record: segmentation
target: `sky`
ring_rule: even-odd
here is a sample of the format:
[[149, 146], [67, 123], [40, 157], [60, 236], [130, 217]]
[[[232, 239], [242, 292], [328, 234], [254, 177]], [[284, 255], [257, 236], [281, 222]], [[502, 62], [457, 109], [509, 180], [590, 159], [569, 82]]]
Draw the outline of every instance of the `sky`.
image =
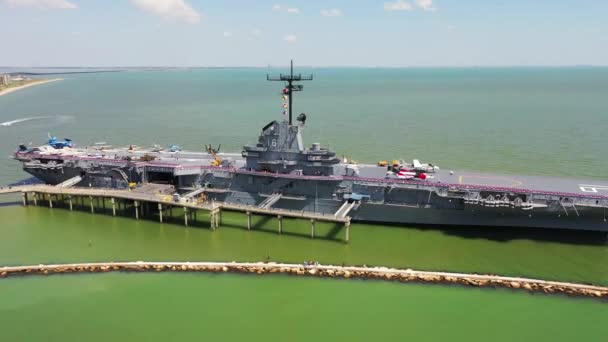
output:
[[0, 66], [178, 66], [255, 66], [282, 65], [292, 57], [301, 65], [327, 66], [427, 67], [442, 66], [529, 66], [608, 65], [608, 0], [324, 0], [214, 0], [0, 0]]

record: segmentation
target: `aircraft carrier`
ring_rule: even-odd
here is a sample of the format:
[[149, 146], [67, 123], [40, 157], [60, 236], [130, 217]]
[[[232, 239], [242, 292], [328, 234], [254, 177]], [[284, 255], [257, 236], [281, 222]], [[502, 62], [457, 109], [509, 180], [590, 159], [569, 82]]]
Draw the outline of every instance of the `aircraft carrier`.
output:
[[406, 161], [380, 161], [376, 164], [361, 164], [337, 157], [335, 153], [317, 143], [305, 147], [302, 134], [307, 118], [305, 114], [299, 114], [294, 122], [292, 115], [294, 93], [303, 90], [302, 81], [312, 80], [312, 75], [293, 74], [293, 64], [289, 73], [266, 79], [285, 83], [281, 93], [284, 109], [282, 117], [263, 126], [256, 142], [243, 147], [241, 154], [222, 153], [208, 144], [203, 151], [182, 151], [178, 146], [145, 148], [133, 146], [118, 148], [99, 144], [83, 148], [76, 148], [71, 140], [60, 141], [50, 136], [47, 144], [34, 148], [21, 145], [13, 157], [22, 163], [25, 171], [48, 184], [108, 188], [126, 188], [149, 183], [163, 183], [175, 188], [175, 200], [180, 200], [180, 195], [191, 199], [194, 193], [201, 200], [253, 205], [263, 208], [280, 208], [336, 215], [358, 221], [424, 225], [527, 227], [608, 231], [607, 213], [608, 205], [608, 180], [569, 179], [556, 177], [521, 176], [451, 171], [418, 160]]

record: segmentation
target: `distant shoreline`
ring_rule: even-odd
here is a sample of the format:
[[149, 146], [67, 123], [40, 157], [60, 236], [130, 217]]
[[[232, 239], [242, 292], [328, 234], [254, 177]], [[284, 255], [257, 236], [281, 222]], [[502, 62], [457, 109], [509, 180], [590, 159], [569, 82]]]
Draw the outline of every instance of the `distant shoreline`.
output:
[[53, 79], [43, 79], [34, 81], [30, 83], [19, 86], [7, 88], [7, 89], [0, 90], [0, 96], [3, 96], [10, 93], [30, 87], [34, 86], [53, 82], [63, 80], [63, 78], [57, 78]]

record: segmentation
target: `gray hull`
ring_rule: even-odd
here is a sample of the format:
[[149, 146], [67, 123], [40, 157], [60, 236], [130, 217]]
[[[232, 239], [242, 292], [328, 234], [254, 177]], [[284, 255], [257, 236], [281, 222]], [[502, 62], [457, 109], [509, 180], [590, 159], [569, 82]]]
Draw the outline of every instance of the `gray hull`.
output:
[[[210, 199], [250, 205], [259, 205], [272, 193], [280, 192], [285, 193], [283, 197], [272, 206], [287, 209], [334, 214], [345, 202], [344, 198], [334, 196], [336, 187], [355, 187], [357, 192], [369, 195], [370, 199], [357, 204], [349, 214], [352, 220], [357, 221], [411, 225], [524, 227], [587, 230], [608, 232], [607, 210], [605, 206], [571, 205], [567, 207], [555, 201], [545, 201], [547, 204], [531, 209], [502, 206], [489, 207], [466, 203], [462, 198], [455, 198], [426, 190], [414, 189], [389, 189], [384, 185], [367, 185], [356, 182], [346, 182], [273, 179], [231, 174], [224, 171], [217, 171], [208, 173], [178, 177], [171, 179], [177, 187], [206, 185], [225, 192], [208, 194]], [[112, 168], [98, 168], [93, 172], [84, 167], [64, 165], [60, 168], [34, 168], [24, 167], [25, 171], [49, 184], [58, 184], [76, 176], [85, 175], [84, 179], [77, 185], [110, 188], [125, 187], [128, 182], [121, 177], [128, 172], [136, 177], [128, 181], [141, 181], [142, 172], [138, 173], [127, 167], [121, 173]], [[291, 185], [286, 190], [286, 184]]]

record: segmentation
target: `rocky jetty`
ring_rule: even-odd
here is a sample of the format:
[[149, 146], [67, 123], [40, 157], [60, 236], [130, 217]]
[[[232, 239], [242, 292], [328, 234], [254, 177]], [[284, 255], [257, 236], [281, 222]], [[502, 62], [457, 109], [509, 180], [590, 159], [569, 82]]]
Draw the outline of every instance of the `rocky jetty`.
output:
[[95, 273], [119, 271], [128, 272], [193, 272], [262, 274], [283, 274], [301, 276], [333, 278], [366, 279], [407, 282], [449, 284], [482, 287], [499, 287], [551, 294], [560, 294], [608, 299], [608, 287], [525, 278], [442, 272], [433, 272], [377, 267], [366, 267], [346, 266], [270, 263], [206, 262], [139, 262], [118, 262], [20, 266], [0, 267], [0, 278], [16, 276], [33, 275], [47, 275], [77, 273]]

